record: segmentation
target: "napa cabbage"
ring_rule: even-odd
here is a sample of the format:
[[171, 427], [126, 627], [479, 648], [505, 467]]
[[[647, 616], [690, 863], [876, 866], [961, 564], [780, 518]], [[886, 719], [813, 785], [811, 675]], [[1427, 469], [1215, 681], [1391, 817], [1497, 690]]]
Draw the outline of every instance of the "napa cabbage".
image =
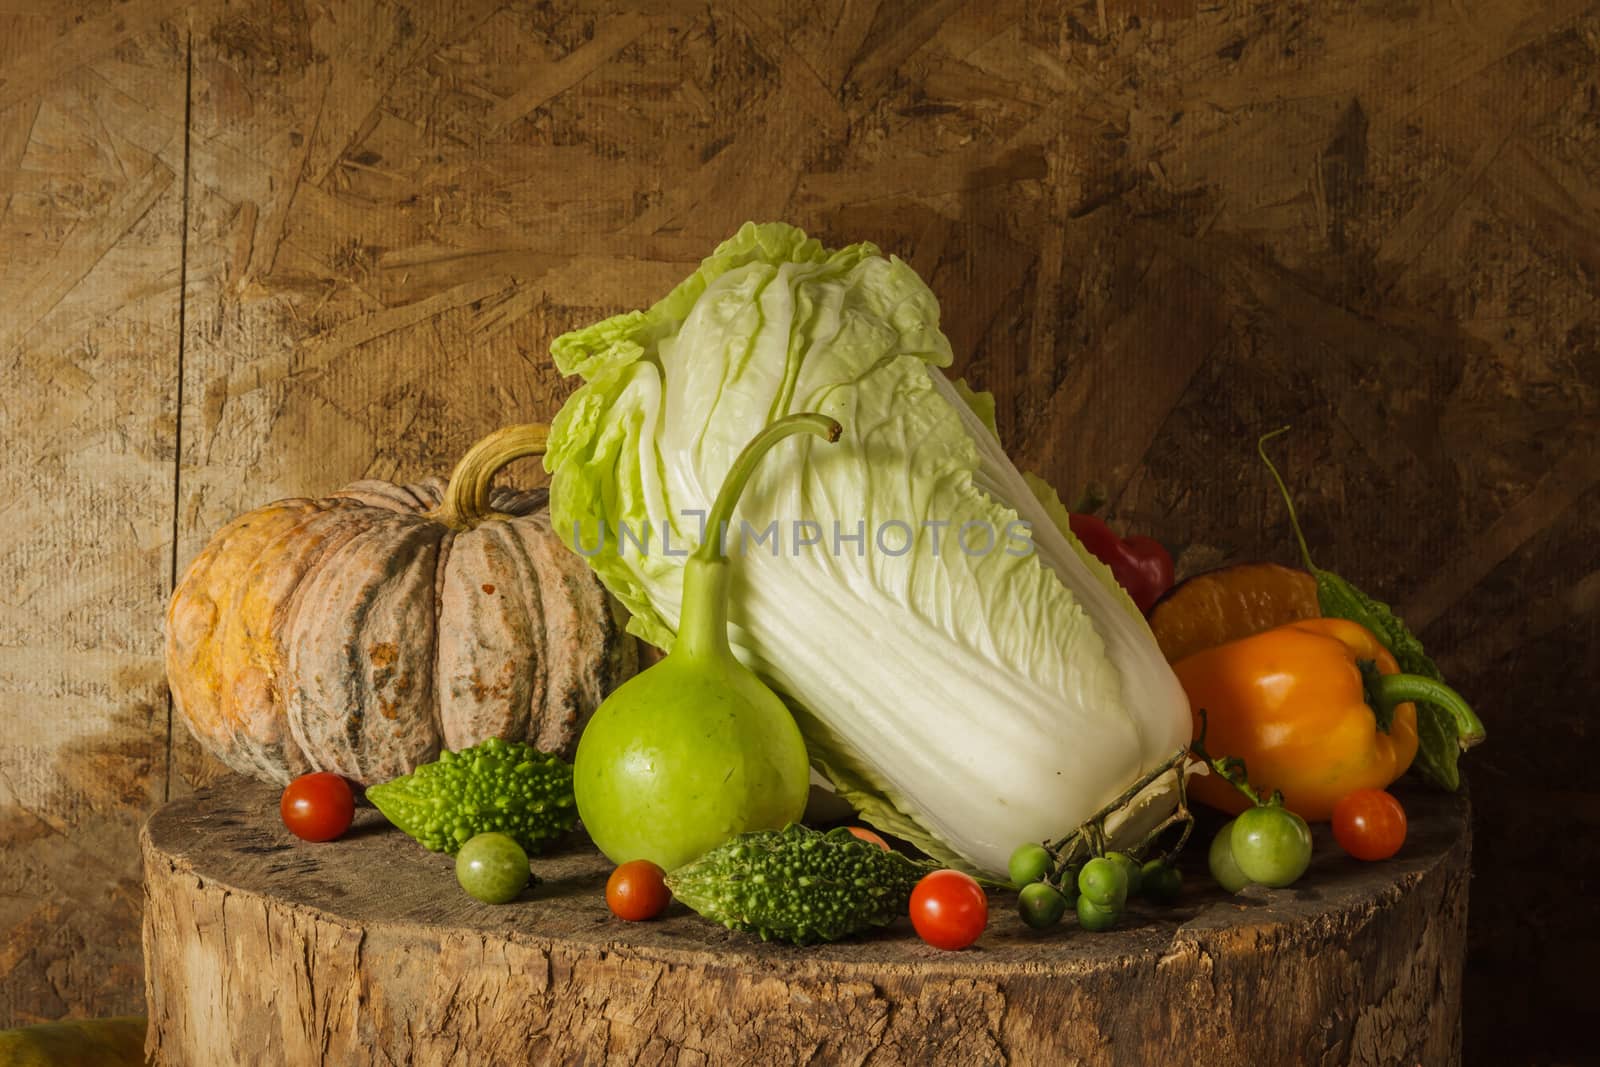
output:
[[[1140, 614], [1103, 566], [1072, 539], [1053, 491], [1036, 491], [1006, 456], [993, 429], [992, 402], [965, 392], [943, 374], [953, 357], [933, 293], [907, 264], [865, 243], [831, 251], [792, 226], [747, 224], [651, 309], [616, 316], [558, 338], [551, 349], [559, 370], [584, 380], [554, 420], [548, 455], [552, 523], [632, 613], [631, 631], [669, 649], [678, 622], [684, 558], [704, 536], [724, 536], [737, 561], [731, 593], [730, 638], [736, 654], [786, 698], [802, 729], [813, 764], [866, 821], [947, 861], [998, 874], [1017, 843], [1062, 836], [1186, 744], [1191, 726], [1186, 698]], [[745, 491], [737, 523], [725, 531], [702, 530], [704, 513], [735, 456], [763, 425], [800, 410], [830, 414], [846, 428], [836, 445], [795, 438], [777, 446]]]

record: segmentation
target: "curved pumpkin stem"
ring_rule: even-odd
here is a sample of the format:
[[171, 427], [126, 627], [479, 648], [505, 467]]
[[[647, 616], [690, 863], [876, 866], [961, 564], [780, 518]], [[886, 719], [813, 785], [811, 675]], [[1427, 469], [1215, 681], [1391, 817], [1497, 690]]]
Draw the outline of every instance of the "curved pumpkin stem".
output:
[[492, 480], [499, 470], [516, 459], [544, 455], [551, 427], [541, 422], [504, 427], [482, 438], [465, 453], [451, 475], [440, 506], [431, 513], [432, 517], [458, 531], [472, 529], [485, 520], [497, 516], [489, 507]]

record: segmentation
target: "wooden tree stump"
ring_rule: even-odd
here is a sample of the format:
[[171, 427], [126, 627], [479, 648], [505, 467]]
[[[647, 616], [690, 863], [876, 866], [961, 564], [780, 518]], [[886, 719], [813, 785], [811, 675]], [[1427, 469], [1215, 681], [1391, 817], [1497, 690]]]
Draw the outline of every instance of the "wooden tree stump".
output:
[[[993, 893], [990, 929], [972, 950], [947, 954], [922, 945], [905, 921], [866, 939], [810, 949], [766, 944], [707, 923], [676, 904], [660, 921], [629, 925], [609, 917], [601, 893], [610, 866], [583, 841], [533, 862], [542, 883], [509, 906], [482, 906], [457, 889], [450, 858], [427, 853], [366, 808], [344, 841], [314, 846], [291, 837], [278, 821], [276, 789], [234, 780], [161, 808], [143, 834], [147, 900], [144, 928], [151, 1056], [157, 1064], [825, 1063], [830, 1064], [1449, 1064], [1459, 1060], [1460, 989], [1467, 908], [1469, 835], [1466, 799], [1417, 790], [1402, 794], [1413, 823], [1402, 857], [1376, 865], [1350, 860], [1319, 827], [1316, 858], [1306, 878], [1292, 889], [1227, 896], [1191, 868], [1179, 903], [1165, 908], [1136, 904], [1117, 932], [1092, 936], [1071, 923], [1042, 934], [1020, 924], [1010, 893]], [[1203, 838], [1187, 857], [1203, 864]]]

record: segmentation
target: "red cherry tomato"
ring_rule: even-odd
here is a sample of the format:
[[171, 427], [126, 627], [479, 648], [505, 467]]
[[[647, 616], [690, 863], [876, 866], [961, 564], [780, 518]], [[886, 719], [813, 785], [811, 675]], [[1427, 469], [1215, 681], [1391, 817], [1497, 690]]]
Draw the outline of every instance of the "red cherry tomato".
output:
[[859, 839], [875, 845], [888, 852], [890, 847], [884, 839], [872, 830], [861, 827], [852, 826], [847, 828], [850, 833]]
[[651, 861], [640, 859], [621, 864], [611, 873], [606, 886], [606, 899], [608, 907], [617, 917], [629, 921], [641, 921], [654, 918], [664, 910], [670, 899], [670, 893], [665, 884], [663, 868]]
[[1352, 791], [1337, 802], [1332, 810], [1332, 830], [1337, 841], [1346, 852], [1358, 859], [1372, 861], [1385, 859], [1394, 855], [1404, 842], [1407, 831], [1407, 818], [1399, 801], [1386, 791], [1374, 789]]
[[986, 894], [976, 881], [965, 873], [945, 868], [925, 876], [914, 889], [910, 901], [910, 916], [918, 935], [929, 944], [945, 950], [958, 950], [969, 946], [981, 935], [987, 924], [988, 904]]
[[316, 772], [303, 775], [290, 782], [283, 792], [280, 803], [280, 813], [285, 826], [297, 836], [307, 841], [324, 842], [340, 837], [351, 825], [354, 809], [354, 797], [350, 785], [344, 778], [332, 772]]

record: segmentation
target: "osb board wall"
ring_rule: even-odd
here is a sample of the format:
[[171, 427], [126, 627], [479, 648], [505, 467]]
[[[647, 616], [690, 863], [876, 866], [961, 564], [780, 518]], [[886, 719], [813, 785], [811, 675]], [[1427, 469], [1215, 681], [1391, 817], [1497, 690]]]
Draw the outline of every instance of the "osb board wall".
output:
[[[1253, 457], [1259, 431], [1293, 422], [1281, 451], [1319, 560], [1399, 605], [1485, 716], [1493, 741], [1470, 759], [1479, 827], [1467, 1047], [1483, 1058], [1568, 1050], [1557, 1020], [1585, 996], [1568, 976], [1599, 947], [1585, 908], [1600, 814], [1584, 720], [1599, 681], [1600, 521], [1600, 5], [1591, 1], [1399, 3], [937, 0], [613, 4], [379, 3], [56, 4], [0, 3], [0, 407], [6, 432], [0, 470], [15, 531], [0, 566], [0, 798], [2, 1022], [137, 1007], [135, 824], [149, 806], [216, 773], [167, 713], [159, 666], [160, 608], [173, 574], [231, 514], [272, 497], [442, 470], [472, 438], [504, 422], [551, 415], [566, 390], [546, 354], [559, 331], [655, 298], [745, 218], [788, 218], [830, 242], [870, 239], [910, 261], [939, 293], [961, 373], [998, 394], [1001, 432], [1018, 458], [1069, 489], [1093, 478], [1108, 487], [1113, 520], [1183, 547], [1182, 567], [1290, 554], [1285, 516]], [[1511, 912], [1523, 863], [1563, 886]]]
[[84, 8], [79, 18], [53, 15], [49, 3], [0, 5], [0, 487], [8, 520], [0, 555], [0, 849], [0, 1027], [70, 1013], [106, 1013], [133, 1009], [143, 973], [136, 949], [141, 893], [134, 848], [138, 821], [167, 792], [168, 705], [160, 657], [159, 608], [170, 585], [177, 428], [187, 30], [182, 18], [151, 4]]

